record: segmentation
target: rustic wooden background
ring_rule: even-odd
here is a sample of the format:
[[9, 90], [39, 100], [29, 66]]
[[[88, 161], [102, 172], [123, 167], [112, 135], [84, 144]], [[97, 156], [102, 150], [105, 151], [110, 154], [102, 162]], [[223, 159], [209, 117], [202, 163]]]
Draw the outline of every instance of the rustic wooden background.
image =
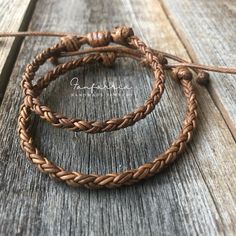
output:
[[[40, 38], [12, 39], [0, 39], [0, 162], [0, 235], [236, 235], [236, 77], [230, 75], [211, 73], [211, 84], [208, 89], [196, 85], [199, 104], [198, 129], [186, 152], [169, 168], [155, 177], [136, 185], [112, 190], [100, 190], [74, 189], [59, 183], [55, 183], [29, 163], [20, 149], [16, 126], [19, 106], [23, 100], [19, 85], [25, 65], [40, 50], [56, 42], [56, 38]], [[100, 29], [112, 29], [114, 26], [124, 24], [132, 26], [136, 34], [152, 47], [176, 54], [186, 59], [208, 64], [236, 66], [236, 0], [197, 1], [193, 0], [122, 0], [76, 0], [39, 0], [0, 0], [0, 31], [36, 30], [41, 31], [59, 31], [84, 33]], [[111, 133], [91, 135], [69, 132], [54, 128], [35, 117], [34, 127], [37, 145], [53, 161], [67, 168], [81, 171], [102, 173], [122, 170], [133, 167], [150, 160], [168, 146], [177, 134], [185, 111], [184, 101], [180, 88], [167, 77], [165, 93], [160, 103], [152, 114], [132, 127]], [[125, 114], [144, 102], [151, 88], [152, 76], [150, 72], [140, 67], [136, 62], [127, 59], [118, 61], [114, 69], [109, 69], [97, 66], [81, 68], [67, 74], [59, 81], [53, 82], [43, 94], [43, 100], [57, 111], [61, 111], [70, 116], [92, 119], [102, 119]], [[110, 91], [96, 93], [98, 97], [78, 96], [73, 95], [87, 93], [73, 91], [69, 80], [76, 76], [80, 78], [81, 85], [104, 84], [128, 85], [133, 89], [116, 96]], [[47, 64], [38, 74], [43, 74], [51, 65]]]

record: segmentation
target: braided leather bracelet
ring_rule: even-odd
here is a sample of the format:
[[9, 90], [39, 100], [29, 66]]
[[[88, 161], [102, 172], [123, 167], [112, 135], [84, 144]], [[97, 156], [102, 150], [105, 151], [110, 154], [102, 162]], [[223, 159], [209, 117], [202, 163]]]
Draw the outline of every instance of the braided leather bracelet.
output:
[[[123, 27], [118, 27], [111, 33], [106, 31], [89, 33], [85, 36], [79, 36], [60, 33], [36, 32], [0, 33], [0, 37], [19, 36], [63, 36], [60, 42], [38, 54], [32, 62], [26, 66], [26, 70], [23, 76], [22, 85], [23, 91], [25, 96], [24, 101], [20, 108], [20, 112], [18, 122], [18, 129], [21, 146], [29, 160], [39, 168], [39, 170], [47, 174], [51, 177], [65, 182], [69, 185], [76, 186], [82, 186], [90, 188], [117, 187], [124, 185], [129, 185], [154, 175], [173, 162], [184, 149], [187, 143], [191, 140], [193, 132], [196, 126], [197, 108], [197, 103], [191, 80], [192, 74], [188, 67], [197, 73], [196, 81], [201, 84], [207, 84], [210, 76], [204, 70], [236, 74], [236, 68], [208, 66], [190, 63], [176, 56], [149, 48], [140, 40], [134, 35], [131, 28]], [[164, 70], [172, 69], [172, 78], [180, 83], [187, 101], [187, 109], [180, 133], [176, 139], [165, 152], [154, 158], [152, 162], [146, 163], [135, 169], [127, 170], [121, 173], [112, 173], [103, 175], [95, 174], [85, 174], [77, 172], [66, 171], [51, 162], [35, 147], [33, 139], [30, 133], [31, 113], [33, 111], [57, 127], [63, 127], [73, 131], [83, 131], [91, 133], [103, 132], [117, 130], [132, 125], [139, 120], [143, 118], [153, 110], [155, 105], [158, 103], [164, 90]], [[150, 67], [154, 71], [155, 81], [150, 97], [143, 106], [134, 112], [127, 115], [122, 118], [114, 118], [110, 120], [96, 122], [71, 119], [52, 111], [47, 107], [40, 104], [39, 97], [43, 89], [59, 76], [79, 66], [91, 63], [98, 62], [108, 66], [112, 65], [117, 57], [130, 57], [139, 61], [141, 65]], [[54, 69], [48, 72], [33, 85], [32, 82], [39, 67], [49, 59], [53, 64], [58, 64]], [[63, 64], [59, 64], [58, 58], [85, 54], [90, 54], [75, 60], [69, 61]], [[166, 58], [179, 62], [178, 64], [167, 64]], [[79, 50], [85, 43], [93, 47]], [[111, 42], [123, 46], [108, 46]]]
[[[103, 175], [91, 174], [82, 174], [84, 173], [66, 171], [62, 168], [54, 164], [41, 154], [39, 150], [34, 145], [33, 138], [30, 133], [29, 129], [30, 123], [30, 115], [31, 111], [26, 100], [25, 99], [24, 104], [21, 105], [18, 123], [19, 123], [19, 127], [18, 131], [20, 136], [22, 149], [25, 151], [26, 155], [33, 164], [36, 164], [40, 171], [47, 174], [51, 177], [65, 182], [69, 185], [76, 186], [82, 186], [90, 188], [117, 187], [124, 185], [129, 185], [137, 182], [145, 178], [151, 177], [166, 167], [176, 159], [177, 155], [183, 151], [186, 145], [191, 139], [193, 131], [196, 126], [196, 122], [197, 112], [196, 113], [197, 104], [191, 81], [184, 78], [180, 80], [184, 94], [187, 100], [187, 110], [181, 131], [177, 138], [164, 153], [155, 158], [152, 162], [144, 164], [136, 169], [127, 170], [122, 173], [112, 173]], [[68, 62], [67, 65], [72, 64], [76, 66], [96, 61], [100, 61], [101, 57], [99, 54], [93, 54], [77, 60]], [[46, 86], [56, 77], [46, 77], [42, 78], [35, 88], [39, 96], [42, 91]]]
[[[79, 37], [75, 36], [70, 36], [62, 37], [61, 42], [37, 55], [31, 63], [27, 65], [26, 70], [23, 76], [22, 86], [25, 96], [25, 104], [29, 107], [42, 118], [52, 124], [53, 126], [67, 128], [73, 131], [84, 131], [88, 133], [107, 132], [116, 130], [127, 127], [146, 117], [155, 107], [155, 106], [159, 101], [164, 90], [164, 74], [161, 62], [166, 61], [157, 57], [143, 42], [133, 35], [133, 32], [131, 28], [121, 27], [123, 28], [116, 28], [112, 33], [103, 31], [90, 33], [88, 35]], [[136, 52], [143, 54], [143, 59], [145, 59], [147, 64], [152, 68], [155, 77], [155, 81], [153, 88], [149, 97], [146, 101], [144, 105], [138, 108], [133, 112], [126, 115], [122, 118], [114, 118], [110, 120], [102, 121], [86, 121], [68, 118], [60, 114], [51, 111], [49, 107], [42, 105], [38, 99], [31, 81], [33, 80], [36, 72], [42, 64], [44, 64], [47, 59], [55, 57], [58, 53], [76, 51], [80, 49], [81, 45], [87, 43], [93, 47], [101, 47], [109, 44], [111, 42], [137, 48]], [[74, 61], [57, 66], [54, 70], [47, 73], [47, 76], [54, 78], [65, 73], [69, 70], [75, 69], [78, 65], [78, 61]], [[111, 65], [116, 60], [116, 53], [100, 53], [100, 60], [107, 65]], [[85, 62], [86, 58], [83, 59]]]

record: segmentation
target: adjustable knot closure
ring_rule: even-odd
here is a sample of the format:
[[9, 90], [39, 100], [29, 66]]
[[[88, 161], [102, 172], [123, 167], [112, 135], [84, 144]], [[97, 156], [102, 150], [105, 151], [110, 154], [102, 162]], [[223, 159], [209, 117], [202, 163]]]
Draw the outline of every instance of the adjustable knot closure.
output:
[[77, 36], [73, 35], [66, 35], [68, 36], [61, 37], [60, 40], [61, 44], [65, 47], [66, 51], [70, 52], [74, 51], [78, 51], [79, 50], [81, 46], [81, 42], [79, 38]]
[[109, 45], [110, 42], [112, 42], [123, 45], [127, 45], [128, 41], [128, 38], [134, 35], [133, 29], [128, 27], [122, 26], [117, 26], [119, 27], [115, 27], [115, 28], [112, 32], [108, 31], [104, 31], [92, 32], [88, 34], [87, 33], [86, 39], [87, 37], [87, 42], [90, 46], [95, 47], [100, 47]]
[[102, 52], [104, 53], [100, 53], [101, 59], [102, 57], [102, 64], [109, 67], [113, 65], [114, 65], [115, 61], [117, 57], [116, 53], [112, 52]]
[[108, 44], [112, 41], [111, 37], [111, 33], [108, 31], [97, 31], [99, 32], [94, 32], [88, 33], [86, 37], [87, 39], [87, 43], [92, 47], [100, 47], [110, 45]]
[[117, 26], [112, 32], [111, 34], [113, 42], [118, 44], [125, 45], [128, 43], [128, 38], [135, 35], [134, 34], [134, 33], [132, 28], [124, 26]]
[[87, 34], [86, 36], [80, 37], [74, 35], [70, 35], [62, 37], [61, 38], [61, 43], [65, 48], [67, 52], [78, 51], [82, 45], [86, 43], [92, 47], [99, 47], [106, 46], [112, 41], [111, 34], [109, 31], [100, 31], [98, 32], [92, 32]]
[[127, 45], [128, 41], [128, 38], [134, 35], [132, 28], [122, 26], [120, 27], [116, 27], [112, 32], [108, 31], [100, 31], [88, 33], [86, 36], [81, 36], [79, 37], [75, 35], [69, 35], [61, 37], [60, 42], [65, 48], [66, 51], [69, 52], [78, 51], [82, 45], [86, 43], [92, 47], [103, 47], [108, 45], [112, 42], [123, 45]]

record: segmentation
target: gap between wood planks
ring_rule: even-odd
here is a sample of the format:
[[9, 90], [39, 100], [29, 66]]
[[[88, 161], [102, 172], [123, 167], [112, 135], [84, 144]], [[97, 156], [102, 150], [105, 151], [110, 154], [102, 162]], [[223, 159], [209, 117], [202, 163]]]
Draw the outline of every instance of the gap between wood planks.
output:
[[[165, 5], [163, 2], [163, 0], [159, 0], [160, 4], [161, 7], [169, 22], [173, 29], [176, 34], [176, 35], [183, 46], [187, 54], [191, 61], [192, 62], [196, 62], [198, 63], [197, 57], [194, 51], [191, 47], [191, 45], [186, 43], [188, 41], [183, 39], [185, 38], [185, 37], [183, 32], [182, 32], [175, 27], [175, 22], [172, 21], [168, 14], [168, 10], [167, 10]], [[234, 141], [236, 142], [236, 134], [233, 132], [234, 126], [231, 122], [227, 112], [214, 95], [214, 91], [208, 86], [206, 86], [206, 88], [214, 104], [218, 110], [227, 127], [231, 134]]]
[[[12, 72], [20, 50], [24, 38], [19, 37], [15, 37], [12, 44], [5, 61], [1, 63], [4, 63], [2, 70], [0, 74], [0, 106], [1, 106], [3, 98], [5, 94], [6, 88], [7, 86]], [[37, 1], [38, 0], [31, 0], [29, 4], [26, 9], [25, 13], [20, 24], [18, 31], [26, 31], [28, 28], [28, 26], [32, 17]], [[1, 46], [1, 40], [3, 39], [0, 39], [0, 48]]]

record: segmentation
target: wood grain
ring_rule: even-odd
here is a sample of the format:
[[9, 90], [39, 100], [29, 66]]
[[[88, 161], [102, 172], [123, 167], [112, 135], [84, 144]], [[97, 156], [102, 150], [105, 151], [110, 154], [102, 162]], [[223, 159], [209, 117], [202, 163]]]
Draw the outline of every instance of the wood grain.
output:
[[[19, 147], [19, 142], [16, 132], [16, 122], [22, 95], [18, 85], [26, 63], [41, 49], [56, 42], [56, 39], [46, 38], [27, 38], [23, 44], [1, 106], [0, 129], [0, 142], [3, 144], [0, 149], [0, 234], [15, 235], [234, 235], [236, 222], [235, 195], [235, 156], [236, 146], [232, 136], [223, 118], [205, 88], [196, 86], [199, 104], [198, 130], [187, 150], [172, 166], [153, 178], [136, 185], [119, 189], [92, 191], [84, 189], [74, 189], [53, 181], [36, 170], [26, 159]], [[70, 170], [103, 173], [135, 167], [151, 159], [167, 147], [178, 133], [185, 110], [184, 100], [180, 87], [168, 77], [164, 96], [157, 108], [152, 114], [132, 127], [112, 133], [89, 135], [82, 133], [75, 133], [53, 128], [35, 116], [34, 131], [38, 147], [53, 161]], [[73, 1], [67, 6], [63, 0], [42, 1], [37, 4], [29, 30], [48, 30], [75, 31], [83, 33], [99, 29], [110, 29], [119, 24], [131, 25], [138, 36], [153, 47], [177, 54], [188, 59], [187, 53], [158, 2], [150, 0], [122, 1], [115, 0], [111, 3], [107, 0], [103, 1], [85, 0]], [[120, 60], [112, 70], [100, 66], [84, 67], [69, 73], [53, 84], [44, 92], [43, 101], [54, 109], [70, 116], [88, 119], [102, 119], [125, 114], [143, 103], [151, 88], [152, 74], [130, 60]], [[69, 81], [75, 76], [81, 79], [81, 85], [102, 84], [128, 85], [132, 87], [131, 96], [126, 92], [117, 96], [111, 91], [96, 91], [97, 97], [90, 96], [84, 92], [73, 91]], [[41, 74], [52, 65], [47, 64], [38, 74]]]
[[[12, 32], [17, 31], [26, 30], [29, 21], [35, 5], [36, 0], [15, 0], [11, 1], [5, 0], [0, 0], [0, 16], [1, 14], [0, 28], [1, 32]], [[21, 41], [19, 38], [0, 38], [0, 62], [1, 60], [0, 69], [0, 103], [1, 103], [10, 74], [14, 65], [15, 59], [18, 53]]]
[[[188, 50], [191, 57], [194, 61], [206, 64], [228, 66], [236, 66], [236, 1], [232, 0], [220, 1], [222, 0], [211, 1], [199, 0], [201, 1], [187, 0], [180, 1], [170, 0], [166, 0], [162, 3], [179, 36]], [[211, 73], [211, 83], [209, 89], [209, 91], [214, 101], [220, 110], [235, 138], [236, 138], [236, 75], [230, 75], [215, 73]]]

